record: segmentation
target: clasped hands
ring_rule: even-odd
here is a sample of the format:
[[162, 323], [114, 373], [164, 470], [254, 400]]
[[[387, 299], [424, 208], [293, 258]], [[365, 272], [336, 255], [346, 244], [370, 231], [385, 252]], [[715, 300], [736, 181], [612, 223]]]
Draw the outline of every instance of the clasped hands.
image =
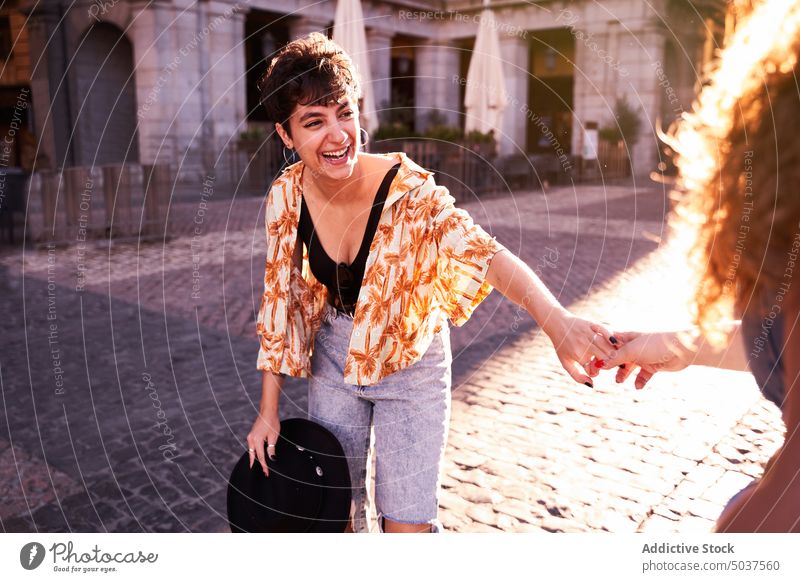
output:
[[691, 362], [692, 352], [686, 339], [682, 337], [683, 332], [672, 331], [664, 332], [612, 332], [605, 325], [575, 316], [565, 311], [551, 323], [543, 325], [544, 331], [551, 339], [560, 362], [565, 370], [575, 381], [593, 387], [593, 379], [602, 370], [617, 368], [615, 381], [620, 384], [635, 374], [634, 386], [641, 390], [657, 371], [676, 371], [686, 368]]

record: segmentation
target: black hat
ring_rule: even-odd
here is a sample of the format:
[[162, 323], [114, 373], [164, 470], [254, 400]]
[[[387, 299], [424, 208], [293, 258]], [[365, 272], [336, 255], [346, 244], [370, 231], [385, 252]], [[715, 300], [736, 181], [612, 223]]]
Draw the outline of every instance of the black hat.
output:
[[227, 494], [227, 509], [231, 532], [343, 532], [349, 521], [351, 498], [351, 486], [346, 458], [340, 443], [330, 431], [311, 421], [297, 418], [283, 421], [275, 450], [275, 460], [266, 459], [270, 476], [265, 476], [257, 458], [251, 469], [247, 451], [240, 459], [231, 473]]

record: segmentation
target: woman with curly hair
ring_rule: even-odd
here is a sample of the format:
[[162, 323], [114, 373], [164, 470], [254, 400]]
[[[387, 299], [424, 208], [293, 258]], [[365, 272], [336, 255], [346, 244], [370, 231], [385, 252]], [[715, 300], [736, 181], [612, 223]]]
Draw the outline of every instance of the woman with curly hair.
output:
[[256, 458], [268, 475], [265, 449], [271, 459], [279, 432], [278, 400], [284, 375], [309, 377], [309, 416], [330, 430], [339, 439], [347, 456], [353, 489], [352, 530], [366, 531], [366, 482], [372, 429], [376, 450], [375, 501], [381, 528], [388, 532], [425, 532], [438, 530], [438, 490], [450, 411], [451, 355], [447, 320], [460, 327], [494, 287], [529, 313], [551, 339], [564, 368], [575, 381], [592, 386], [592, 359], [605, 359], [612, 349], [608, 331], [563, 309], [530, 268], [491, 237], [458, 207], [445, 188], [436, 185], [432, 175], [402, 153], [374, 155], [360, 151], [365, 140], [358, 119], [361, 88], [350, 58], [336, 43], [314, 32], [285, 46], [271, 62], [260, 84], [262, 102], [285, 147], [300, 157], [273, 182], [266, 203], [267, 254], [263, 296], [256, 324], [260, 342], [257, 367], [263, 372], [261, 410], [247, 438], [251, 468]]
[[717, 523], [717, 531], [800, 531], [800, 326], [800, 281], [794, 281], [800, 270], [800, 135], [796, 132], [800, 111], [798, 60], [800, 56], [800, 2], [778, 0], [761, 3], [733, 36], [691, 113], [678, 126], [668, 142], [677, 155], [678, 185], [685, 193], [676, 210], [675, 235], [692, 235], [694, 242], [693, 266], [700, 277], [695, 296], [697, 328], [680, 332], [615, 334], [624, 345], [606, 363], [606, 369], [625, 364], [616, 374], [620, 383], [640, 365], [635, 387], [642, 388], [655, 370], [680, 370], [691, 364], [750, 368], [764, 396], [781, 408], [786, 428], [784, 444], [771, 459], [762, 478], [733, 498]]

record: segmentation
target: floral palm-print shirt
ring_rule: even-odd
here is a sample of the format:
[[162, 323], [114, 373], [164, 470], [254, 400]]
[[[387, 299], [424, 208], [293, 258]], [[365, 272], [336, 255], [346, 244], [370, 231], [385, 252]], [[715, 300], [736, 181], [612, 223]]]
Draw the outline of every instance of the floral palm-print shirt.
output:
[[[464, 325], [476, 307], [493, 289], [485, 279], [492, 256], [504, 247], [472, 221], [467, 212], [455, 207], [453, 198], [444, 187], [436, 185], [430, 172], [420, 167], [402, 152], [385, 155], [401, 164], [391, 184], [375, 236], [370, 247], [361, 289], [355, 308], [353, 329], [344, 368], [344, 382], [353, 385], [373, 385], [388, 375], [418, 361], [448, 318], [456, 326]], [[264, 290], [256, 326], [260, 342], [257, 369], [304, 378], [310, 374], [310, 358], [327, 295], [327, 288], [315, 279], [309, 267], [307, 248], [303, 251], [302, 272], [293, 262], [302, 197], [301, 184], [303, 161], [287, 167], [273, 183], [266, 201], [267, 256], [264, 279]]]

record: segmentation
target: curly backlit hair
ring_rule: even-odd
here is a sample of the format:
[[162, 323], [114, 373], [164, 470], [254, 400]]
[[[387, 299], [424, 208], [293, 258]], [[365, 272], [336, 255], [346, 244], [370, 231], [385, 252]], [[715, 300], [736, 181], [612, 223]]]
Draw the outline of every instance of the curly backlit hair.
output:
[[257, 85], [260, 92], [260, 101], [267, 113], [269, 122], [280, 123], [290, 135], [288, 120], [297, 105], [330, 105], [348, 97], [357, 102], [361, 96], [360, 81], [352, 61], [342, 47], [318, 32], [313, 32], [306, 36], [288, 43], [272, 60], [265, 73]]
[[695, 320], [707, 333], [714, 322], [736, 316], [759, 305], [760, 294], [785, 282], [790, 251], [800, 238], [800, 87], [798, 83], [798, 57], [800, 53], [800, 2], [789, 0], [771, 0], [756, 6], [750, 17], [735, 32], [689, 114], [676, 126], [668, 143], [675, 152], [679, 173], [677, 187], [685, 193], [676, 208], [678, 233], [685, 227], [696, 240], [692, 260], [701, 278], [695, 294]]

